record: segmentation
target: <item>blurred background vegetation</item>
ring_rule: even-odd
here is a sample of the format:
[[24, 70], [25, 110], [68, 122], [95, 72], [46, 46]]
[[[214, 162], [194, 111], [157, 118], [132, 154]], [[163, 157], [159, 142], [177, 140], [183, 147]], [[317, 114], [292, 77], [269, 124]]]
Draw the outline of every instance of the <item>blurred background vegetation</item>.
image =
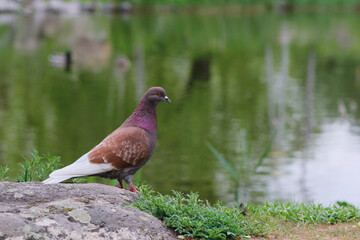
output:
[[[287, 4], [300, 7], [327, 7], [342, 6], [346, 7], [351, 6], [356, 6], [360, 3], [356, 0], [198, 0], [194, 1], [190, 0], [129, 0], [128, 2], [139, 6], [143, 5], [148, 6], [158, 5], [185, 6], [201, 6], [199, 7], [208, 6], [217, 6], [232, 5], [255, 6], [253, 5], [262, 6], [269, 7], [269, 8], [277, 6], [280, 4]], [[125, 1], [121, 0], [97, 0], [102, 2], [109, 3], [121, 3]], [[96, 2], [96, 0], [81, 0], [81, 1], [86, 2]]]
[[[317, 14], [312, 9], [286, 14], [278, 14], [275, 7], [281, 1], [196, 1], [196, 6], [189, 1], [157, 1], [160, 6], [189, 6], [204, 10], [209, 6], [219, 9], [234, 4], [249, 5], [249, 12], [231, 12], [177, 13], [174, 8], [165, 13], [127, 12], [123, 14], [112, 14], [81, 12], [51, 11], [36, 12], [26, 11], [0, 15], [0, 165], [9, 167], [8, 180], [16, 180], [24, 156], [29, 157], [35, 148], [40, 156], [47, 155], [60, 156], [62, 165], [71, 163], [98, 143], [121, 124], [131, 113], [142, 95], [149, 87], [157, 85], [164, 87], [173, 104], [158, 106], [158, 145], [154, 155], [136, 178], [146, 182], [162, 193], [170, 193], [173, 189], [185, 192], [199, 192], [201, 197], [213, 201], [220, 200], [232, 203], [236, 194], [241, 201], [300, 200], [328, 203], [340, 200], [356, 203], [360, 196], [354, 184], [359, 181], [360, 129], [360, 115], [358, 109], [360, 102], [360, 32], [356, 1], [299, 1], [282, 1], [299, 7], [321, 5]], [[207, 141], [234, 167], [241, 179], [235, 181], [230, 173], [206, 146]], [[277, 133], [268, 155], [253, 175], [253, 169], [274, 135]], [[135, 6], [146, 6], [151, 1], [128, 1]], [[67, 53], [71, 53], [71, 68], [66, 67]], [[252, 12], [251, 6], [261, 6], [260, 12]], [[92, 177], [89, 181], [110, 182]]]

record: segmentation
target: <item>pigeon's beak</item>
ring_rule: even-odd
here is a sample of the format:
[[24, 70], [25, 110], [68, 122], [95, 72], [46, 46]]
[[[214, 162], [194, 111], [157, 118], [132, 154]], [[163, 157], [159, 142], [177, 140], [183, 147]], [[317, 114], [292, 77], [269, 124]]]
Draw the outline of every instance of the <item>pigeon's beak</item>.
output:
[[171, 100], [166, 96], [165, 95], [164, 99], [166, 102], [171, 103]]

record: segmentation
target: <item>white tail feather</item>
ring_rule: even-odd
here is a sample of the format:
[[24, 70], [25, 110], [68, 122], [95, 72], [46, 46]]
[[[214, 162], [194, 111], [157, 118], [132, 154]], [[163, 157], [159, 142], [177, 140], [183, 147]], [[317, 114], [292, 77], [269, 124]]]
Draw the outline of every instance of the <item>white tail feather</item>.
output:
[[87, 157], [87, 153], [80, 158], [72, 164], [65, 167], [61, 169], [59, 169], [53, 172], [48, 176], [51, 177], [43, 181], [44, 184], [49, 184], [58, 183], [71, 178], [85, 176], [93, 175], [114, 170], [114, 169], [111, 165], [106, 163], [102, 164], [98, 164], [90, 163]]
[[43, 181], [44, 184], [52, 184], [59, 183], [66, 180], [70, 178], [71, 177], [65, 176], [63, 177], [51, 177]]

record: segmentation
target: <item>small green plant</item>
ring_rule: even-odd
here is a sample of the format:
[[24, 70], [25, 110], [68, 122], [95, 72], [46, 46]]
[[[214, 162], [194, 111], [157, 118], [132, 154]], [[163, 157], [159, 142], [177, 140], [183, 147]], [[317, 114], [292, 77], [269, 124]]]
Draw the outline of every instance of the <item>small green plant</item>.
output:
[[[256, 164], [247, 168], [250, 168], [245, 171], [238, 166], [233, 166], [229, 161], [225, 159], [219, 151], [208, 142], [205, 143], [209, 149], [222, 165], [226, 168], [233, 178], [235, 182], [235, 201], [238, 202], [239, 200], [239, 188], [241, 182], [245, 182], [245, 178], [244, 174], [246, 172], [247, 178], [251, 175], [256, 173], [258, 168], [261, 166], [264, 160], [270, 151], [272, 146], [273, 141], [275, 137], [274, 133], [270, 141], [262, 155], [254, 162], [252, 155], [251, 144], [249, 143], [247, 147], [243, 147], [241, 151], [242, 161], [247, 163], [256, 162]], [[242, 139], [242, 141], [246, 141], [246, 139]]]
[[179, 234], [207, 239], [227, 239], [251, 235], [256, 236], [264, 236], [266, 232], [264, 224], [257, 220], [250, 220], [242, 214], [242, 211], [234, 207], [225, 207], [218, 201], [213, 207], [203, 202], [197, 193], [184, 194], [173, 190], [173, 195], [154, 194], [153, 190], [147, 185], [139, 187], [141, 193], [140, 200], [132, 205], [164, 221], [166, 225], [175, 229]]
[[6, 181], [8, 178], [6, 175], [9, 170], [10, 169], [6, 166], [0, 166], [0, 181]]
[[44, 155], [39, 155], [38, 150], [34, 150], [31, 157], [29, 158], [24, 157], [25, 162], [20, 164], [22, 174], [18, 176], [16, 181], [18, 182], [41, 181], [45, 180], [49, 175], [50, 173], [61, 166], [60, 160], [60, 156], [51, 156], [50, 154]]

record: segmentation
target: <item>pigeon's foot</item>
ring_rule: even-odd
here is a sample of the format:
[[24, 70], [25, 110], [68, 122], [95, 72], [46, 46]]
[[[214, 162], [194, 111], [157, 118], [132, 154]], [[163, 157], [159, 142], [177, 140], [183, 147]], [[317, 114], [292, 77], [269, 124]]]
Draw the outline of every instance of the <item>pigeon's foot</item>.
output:
[[130, 188], [125, 189], [131, 191], [133, 192], [140, 193], [131, 182], [130, 187]]

